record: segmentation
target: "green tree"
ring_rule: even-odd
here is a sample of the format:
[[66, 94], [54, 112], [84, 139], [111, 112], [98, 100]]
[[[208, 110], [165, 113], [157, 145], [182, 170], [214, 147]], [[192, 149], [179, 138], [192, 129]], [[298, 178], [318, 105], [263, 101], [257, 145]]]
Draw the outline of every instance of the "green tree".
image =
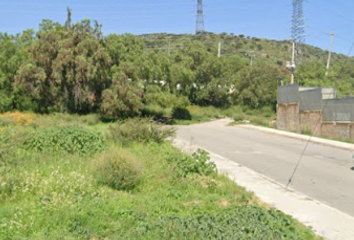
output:
[[101, 108], [101, 115], [103, 118], [114, 119], [132, 117], [138, 115], [143, 108], [142, 98], [143, 96], [143, 89], [137, 82], [133, 82], [128, 79], [127, 76], [121, 73], [115, 73], [113, 78], [112, 85], [107, 89], [103, 91], [103, 94]]
[[276, 98], [277, 84], [280, 74], [279, 69], [275, 66], [270, 64], [264, 63], [258, 63], [250, 67], [245, 68], [240, 71], [238, 77], [238, 81], [236, 84], [236, 88], [238, 91], [238, 95], [237, 99], [239, 104], [246, 105], [256, 108], [268, 105], [272, 105], [276, 102]]
[[22, 33], [22, 35], [19, 34], [15, 36], [6, 34], [0, 34], [0, 112], [8, 111], [14, 109], [27, 110], [29, 101], [25, 97], [21, 91], [14, 86], [14, 78], [20, 66], [28, 57], [27, 50], [26, 48], [32, 43], [34, 31], [32, 30], [27, 30]]
[[109, 83], [108, 72], [111, 60], [105, 48], [105, 42], [101, 32], [101, 26], [96, 23], [93, 28], [90, 21], [86, 19], [75, 24], [71, 24], [71, 13], [68, 9], [68, 20], [64, 26], [45, 19], [40, 26], [40, 30], [37, 33], [37, 37], [29, 49], [30, 57], [28, 61], [21, 66], [16, 77], [17, 85], [24, 91], [28, 92], [37, 105], [37, 111], [41, 112], [60, 111], [65, 111], [81, 113], [93, 111], [99, 107], [102, 92]]

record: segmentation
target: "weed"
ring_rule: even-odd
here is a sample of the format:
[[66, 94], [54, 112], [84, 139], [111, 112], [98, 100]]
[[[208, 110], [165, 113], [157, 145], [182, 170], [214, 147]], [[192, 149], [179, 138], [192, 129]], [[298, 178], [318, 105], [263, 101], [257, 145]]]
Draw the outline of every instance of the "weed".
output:
[[11, 125], [20, 126], [27, 126], [31, 125], [34, 121], [35, 119], [35, 115], [30, 113], [11, 112], [7, 113], [0, 114], [0, 126], [7, 126]]
[[302, 129], [301, 129], [300, 133], [304, 135], [307, 135], [312, 136], [313, 135], [313, 131], [309, 128], [304, 128]]
[[169, 128], [164, 128], [152, 122], [148, 119], [129, 119], [124, 122], [119, 122], [114, 126], [109, 127], [109, 138], [115, 141], [122, 142], [120, 143], [126, 144], [130, 142], [138, 142], [145, 143], [153, 141], [157, 143], [161, 143], [169, 138], [174, 137], [175, 133], [175, 129], [168, 127]]
[[26, 142], [25, 147], [30, 150], [37, 151], [63, 152], [72, 154], [91, 155], [102, 151], [105, 149], [106, 143], [101, 135], [90, 131], [81, 127], [73, 125], [75, 126], [54, 127], [34, 132]]
[[101, 157], [97, 167], [98, 179], [99, 183], [107, 185], [112, 188], [118, 190], [133, 190], [138, 184], [140, 180], [140, 176], [141, 168], [138, 160], [132, 154], [125, 150], [115, 151], [117, 150], [112, 150]]
[[0, 138], [0, 163], [6, 159], [7, 159], [10, 154], [14, 154], [19, 147], [22, 146], [28, 137], [28, 132], [26, 129], [17, 127], [18, 128], [10, 127], [6, 127], [1, 129]]
[[199, 149], [194, 153], [193, 152], [192, 157], [186, 156], [182, 156], [176, 159], [169, 159], [170, 163], [172, 161], [176, 163], [176, 172], [177, 176], [186, 177], [189, 175], [193, 174], [202, 175], [208, 176], [216, 174], [216, 164], [210, 161], [209, 153], [204, 150], [200, 149]]
[[239, 122], [239, 121], [243, 121], [245, 119], [245, 115], [241, 112], [242, 113], [235, 113], [233, 116], [234, 121]]
[[[304, 231], [298, 231], [292, 223], [291, 217], [285, 215], [274, 209], [268, 210], [263, 209], [257, 206], [239, 206], [237, 207], [228, 207], [217, 212], [212, 211], [210, 212], [192, 213], [183, 215], [171, 214], [162, 217], [154, 224], [145, 223], [145, 228], [140, 229], [140, 234], [148, 238], [154, 233], [158, 233], [159, 239], [245, 239], [249, 240], [253, 239], [276, 240], [287, 239], [291, 240], [304, 239], [314, 239], [311, 231], [309, 228]], [[199, 205], [192, 205], [197, 209]]]
[[[108, 130], [107, 125], [101, 124], [88, 127], [89, 122], [85, 123], [80, 116], [56, 116], [48, 115], [46, 121], [50, 127], [46, 129], [42, 127], [33, 128], [13, 125], [1, 126], [0, 147], [3, 156], [0, 160], [0, 239], [8, 240], [13, 239], [132, 239], [136, 240], [153, 239], [305, 239], [313, 240], [319, 239], [307, 228], [297, 222], [291, 217], [269, 207], [263, 207], [252, 193], [237, 185], [225, 176], [218, 175], [215, 170], [215, 165], [211, 163], [207, 152], [200, 150], [190, 156], [185, 155], [165, 141], [168, 134], [157, 133], [151, 134], [150, 131], [161, 131], [166, 129], [146, 120], [132, 120], [127, 131], [121, 126], [127, 123], [114, 124], [114, 128], [122, 127], [118, 134], [110, 129], [109, 134], [115, 136], [111, 142], [94, 133]], [[107, 146], [111, 148], [89, 159], [86, 154], [90, 151], [99, 153]], [[123, 148], [113, 146], [122, 139], [131, 143]], [[221, 112], [213, 112], [211, 108], [206, 108], [205, 113], [213, 117]], [[38, 149], [29, 147], [35, 138], [40, 143]], [[76, 141], [74, 136], [78, 136], [82, 140]], [[74, 123], [82, 125], [81, 127], [71, 125]], [[227, 114], [236, 113], [231, 109]], [[65, 141], [72, 145], [67, 147]], [[157, 126], [158, 130], [150, 130]]]

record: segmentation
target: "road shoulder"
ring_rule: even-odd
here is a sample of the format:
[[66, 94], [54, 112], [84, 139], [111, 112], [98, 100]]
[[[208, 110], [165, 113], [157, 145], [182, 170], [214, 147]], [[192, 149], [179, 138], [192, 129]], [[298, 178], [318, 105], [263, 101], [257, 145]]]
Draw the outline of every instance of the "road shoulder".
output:
[[332, 140], [325, 139], [311, 136], [294, 133], [275, 129], [258, 126], [250, 125], [236, 125], [233, 127], [240, 127], [259, 131], [270, 134], [273, 134], [286, 137], [293, 138], [305, 141], [309, 141], [314, 143], [335, 147], [354, 151], [354, 144], [348, 143]]
[[[239, 185], [245, 187], [248, 191], [252, 191], [262, 201], [292, 216], [304, 224], [312, 227], [315, 233], [330, 240], [352, 240], [354, 235], [354, 217], [339, 211], [305, 195], [290, 189], [285, 189], [285, 186], [268, 178], [263, 175], [212, 152], [205, 148], [210, 154], [211, 160], [216, 164], [219, 172], [226, 175]], [[192, 153], [200, 147], [180, 138], [174, 139], [174, 145], [183, 151], [188, 153]]]

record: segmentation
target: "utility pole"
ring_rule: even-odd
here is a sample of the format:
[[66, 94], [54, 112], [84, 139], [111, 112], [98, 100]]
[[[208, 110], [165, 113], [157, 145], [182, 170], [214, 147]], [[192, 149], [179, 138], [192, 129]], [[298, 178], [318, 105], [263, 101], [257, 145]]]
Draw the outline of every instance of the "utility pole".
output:
[[250, 54], [250, 65], [252, 68], [253, 64], [253, 58], [255, 57], [254, 52], [255, 51], [251, 51]]
[[332, 32], [331, 34], [332, 38], [331, 36], [331, 42], [329, 52], [327, 64], [327, 68], [326, 71], [325, 76], [327, 76], [329, 72], [329, 70], [331, 59], [331, 54], [333, 50], [333, 45], [335, 36], [335, 32]]
[[249, 53], [244, 53], [247, 58], [249, 57], [250, 59], [250, 65], [252, 69], [253, 64], [253, 60], [255, 56], [254, 51], [250, 51]]
[[295, 42], [293, 42], [292, 55], [292, 69], [291, 80], [291, 84], [294, 84], [294, 78], [295, 62]]
[[291, 81], [290, 83], [291, 85], [294, 84], [294, 73], [296, 68], [295, 59], [295, 41], [293, 41], [292, 46], [292, 58], [291, 62], [288, 61], [286, 66], [289, 70], [291, 73]]
[[170, 57], [171, 53], [171, 42], [169, 38], [168, 40], [168, 54]]
[[219, 42], [218, 47], [218, 58], [222, 57], [221, 56], [221, 42]]

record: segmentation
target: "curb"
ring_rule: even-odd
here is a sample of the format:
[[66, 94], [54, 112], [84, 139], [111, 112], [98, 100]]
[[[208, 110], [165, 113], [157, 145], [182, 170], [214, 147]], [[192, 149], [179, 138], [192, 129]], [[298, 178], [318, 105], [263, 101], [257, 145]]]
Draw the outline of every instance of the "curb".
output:
[[340, 148], [342, 149], [354, 151], [354, 144], [325, 139], [316, 137], [299, 134], [280, 130], [257, 126], [251, 125], [236, 125], [236, 127], [240, 127], [250, 129], [257, 130], [265, 133], [278, 135], [281, 136], [298, 139], [300, 140], [313, 142], [314, 143], [330, 146]]

